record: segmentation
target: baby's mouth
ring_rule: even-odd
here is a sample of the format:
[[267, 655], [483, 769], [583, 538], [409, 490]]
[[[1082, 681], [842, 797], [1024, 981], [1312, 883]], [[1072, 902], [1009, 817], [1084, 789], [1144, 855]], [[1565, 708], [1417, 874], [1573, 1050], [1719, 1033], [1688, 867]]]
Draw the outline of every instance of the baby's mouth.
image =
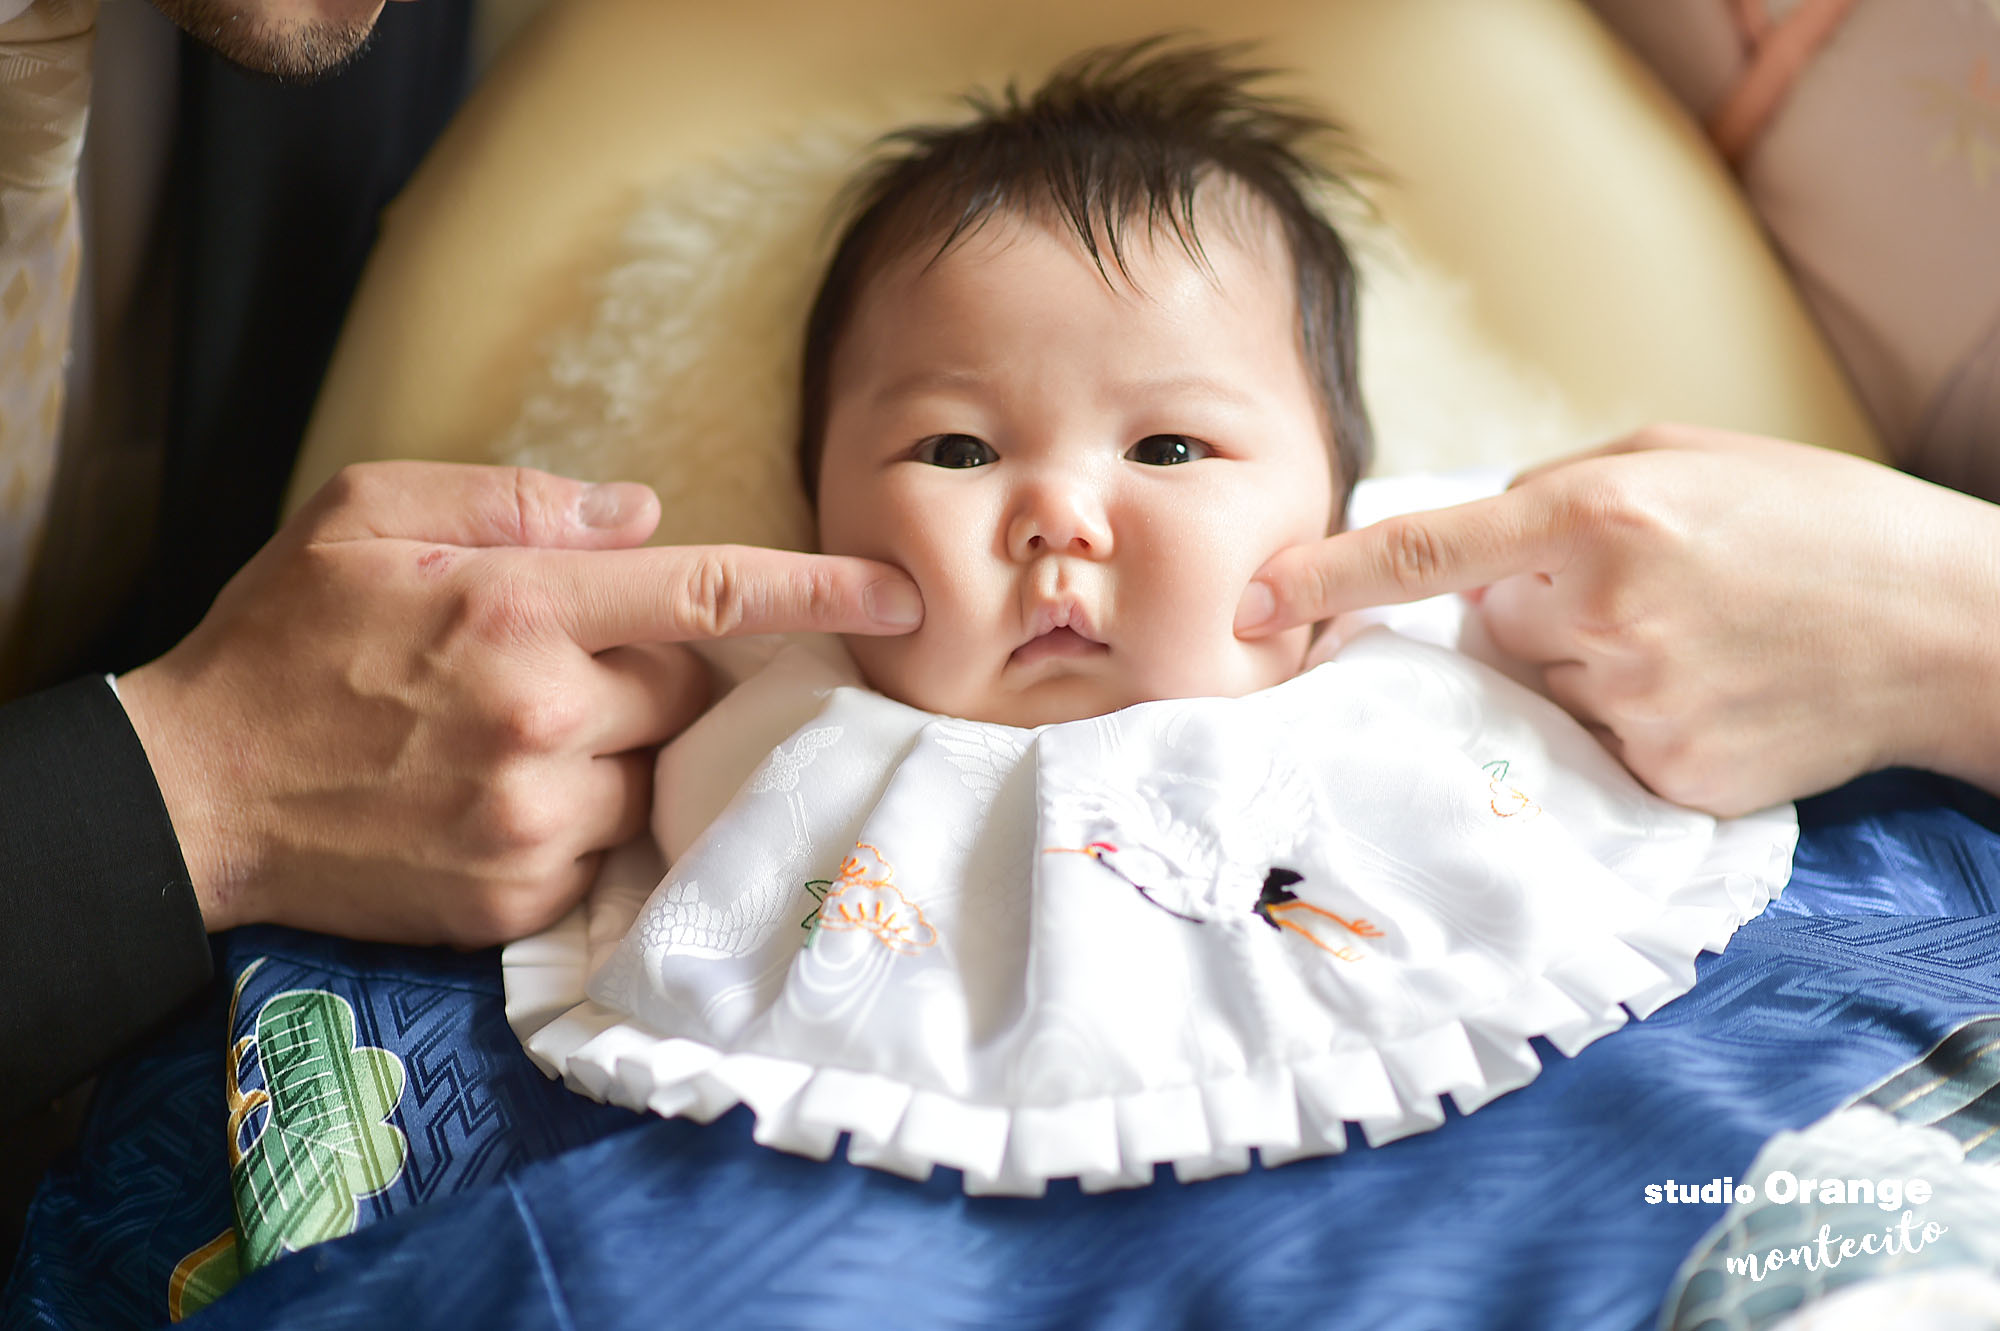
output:
[[1032, 665], [1062, 658], [1077, 658], [1111, 652], [1109, 648], [1085, 632], [1082, 617], [1072, 608], [1049, 608], [1042, 613], [1042, 632], [1016, 648], [1008, 660], [1009, 665]]
[[1067, 626], [1059, 626], [1043, 632], [1015, 649], [1009, 659], [1009, 664], [1020, 666], [1031, 665], [1043, 660], [1086, 656], [1109, 652], [1109, 647]]

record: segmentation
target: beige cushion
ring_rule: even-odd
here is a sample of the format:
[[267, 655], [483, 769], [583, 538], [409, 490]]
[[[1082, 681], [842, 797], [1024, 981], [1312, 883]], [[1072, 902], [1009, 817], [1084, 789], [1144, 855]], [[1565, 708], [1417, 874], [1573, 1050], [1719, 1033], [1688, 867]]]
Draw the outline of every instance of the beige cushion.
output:
[[1035, 79], [1077, 48], [1168, 29], [1259, 41], [1263, 61], [1298, 72], [1285, 83], [1344, 116], [1391, 178], [1374, 193], [1390, 232], [1358, 226], [1367, 279], [1363, 377], [1381, 439], [1378, 473], [1436, 469], [1468, 461], [1529, 460], [1658, 418], [1772, 432], [1880, 457], [1872, 432], [1729, 180], [1675, 106], [1574, 0], [1013, 0], [1005, 5], [954, 0], [557, 0], [504, 54], [389, 214], [323, 390], [293, 484], [294, 505], [346, 462], [393, 457], [529, 462], [584, 476], [644, 478], [666, 491], [662, 539], [804, 542], [811, 538], [788, 458], [798, 332], [826, 246], [826, 204], [872, 135], [914, 115], [952, 114], [950, 96], [972, 84]]

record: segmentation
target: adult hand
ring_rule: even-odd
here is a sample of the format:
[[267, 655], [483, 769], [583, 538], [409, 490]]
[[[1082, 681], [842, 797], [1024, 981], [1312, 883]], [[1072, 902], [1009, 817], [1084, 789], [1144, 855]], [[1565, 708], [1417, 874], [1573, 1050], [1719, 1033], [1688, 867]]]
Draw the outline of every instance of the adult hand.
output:
[[1390, 520], [1278, 554], [1255, 575], [1238, 620], [1246, 638], [1357, 609], [1457, 591], [1474, 593], [1487, 631], [1502, 652], [1540, 666], [1548, 694], [1594, 730], [1639, 778], [1664, 797], [1726, 816], [1815, 792], [1877, 767], [1905, 764], [1934, 768], [2000, 791], [2000, 509], [1861, 459], [1783, 441], [1695, 427], [1654, 426], [1617, 443], [1524, 472], [1502, 496]]
[[475, 946], [520, 936], [557, 919], [586, 889], [600, 852], [640, 833], [648, 818], [654, 750], [707, 703], [706, 669], [679, 641], [770, 631], [908, 632], [923, 614], [915, 585], [897, 568], [869, 561], [736, 546], [642, 548], [659, 519], [654, 492], [634, 483], [592, 486], [531, 470], [396, 461], [343, 470], [226, 586], [202, 623], [168, 654], [118, 680], [122, 699], [157, 775], [210, 930], [265, 920], [362, 938]]

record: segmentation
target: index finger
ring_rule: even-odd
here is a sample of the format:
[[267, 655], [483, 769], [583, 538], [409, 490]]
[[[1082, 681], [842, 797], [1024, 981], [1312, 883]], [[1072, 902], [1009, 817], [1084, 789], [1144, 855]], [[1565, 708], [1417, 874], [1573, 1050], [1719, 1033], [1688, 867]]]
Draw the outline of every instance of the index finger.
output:
[[[1240, 637], [1255, 638], [1352, 611], [1474, 589], [1518, 574], [1558, 572], [1568, 559], [1574, 532], [1559, 503], [1541, 489], [1513, 489], [1498, 495], [1446, 508], [1392, 517], [1360, 529], [1288, 548], [1273, 556], [1253, 577], [1236, 630]], [[1259, 585], [1271, 596], [1271, 612], [1260, 620], [1254, 617]]]
[[577, 644], [592, 653], [641, 642], [678, 642], [765, 633], [804, 631], [884, 635], [910, 632], [923, 621], [922, 599], [912, 578], [895, 566], [866, 559], [739, 545], [661, 547], [606, 551], [525, 551], [545, 569], [558, 617]]
[[525, 546], [594, 549], [634, 546], [645, 539], [659, 521], [658, 501], [648, 486], [633, 482], [589, 483], [530, 468], [411, 460], [351, 464], [325, 483], [301, 511], [297, 520], [318, 541], [392, 538], [471, 547]]

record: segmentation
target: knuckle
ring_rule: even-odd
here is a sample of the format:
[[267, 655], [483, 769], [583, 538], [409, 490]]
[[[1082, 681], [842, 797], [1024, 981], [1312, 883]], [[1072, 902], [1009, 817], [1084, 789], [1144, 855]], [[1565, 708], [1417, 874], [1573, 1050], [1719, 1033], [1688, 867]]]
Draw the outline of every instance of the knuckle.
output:
[[1686, 421], [1669, 420], [1655, 423], [1646, 430], [1646, 437], [1649, 448], [1656, 450], [1705, 451], [1716, 446], [1719, 441], [1727, 437], [1730, 432]]
[[1626, 441], [1636, 450], [1654, 450], [1672, 448], [1682, 443], [1687, 432], [1685, 427], [1670, 421], [1654, 421], [1640, 426], [1629, 434]]
[[1617, 468], [1596, 467], [1585, 470], [1580, 469], [1559, 497], [1561, 520], [1573, 529], [1599, 537], [1614, 531], [1625, 521], [1629, 500], [1628, 487]]
[[408, 564], [385, 543], [372, 541], [310, 540], [285, 548], [281, 556], [265, 566], [265, 577], [245, 572], [226, 586], [217, 601], [218, 608], [233, 607], [232, 622], [243, 631], [276, 639], [289, 632], [315, 631], [326, 622], [361, 615], [386, 618], [422, 612], [407, 595], [401, 580]]
[[468, 818], [468, 836], [483, 858], [507, 867], [510, 877], [548, 857], [568, 820], [526, 764], [508, 764], [482, 788], [473, 801]]
[[1600, 550], [1643, 556], [1677, 533], [1676, 521], [1645, 473], [1629, 465], [1607, 465], [1581, 471], [1562, 496], [1564, 518], [1574, 529], [1588, 534]]
[[[1576, 640], [1592, 655], [1630, 661], [1648, 659], [1657, 638], [1657, 629], [1633, 592], [1623, 584], [1613, 583], [1597, 587], [1577, 605], [1573, 630]], [[1628, 674], [1627, 694], [1634, 697], [1643, 686]]]
[[442, 943], [462, 951], [490, 946], [498, 940], [498, 923], [493, 916], [488, 887], [482, 883], [452, 905], [443, 915], [439, 927]]
[[494, 715], [503, 749], [518, 754], [548, 754], [568, 751], [581, 733], [586, 722], [585, 709], [572, 690], [552, 687], [533, 688], [519, 687]]
[[482, 948], [525, 936], [551, 922], [541, 913], [526, 908], [536, 903], [512, 883], [490, 882], [481, 884], [458, 904], [445, 926], [446, 940], [452, 946], [464, 949]]
[[390, 464], [378, 462], [348, 463], [325, 482], [315, 497], [315, 505], [322, 514], [349, 509], [368, 509], [378, 505], [391, 489]]
[[532, 671], [490, 668], [475, 674], [461, 674], [454, 686], [465, 701], [461, 733], [471, 742], [468, 747], [486, 763], [503, 763], [571, 752], [587, 721], [586, 706], [571, 690], [547, 681]]
[[569, 525], [568, 510], [573, 498], [568, 484], [546, 473], [522, 466], [511, 466], [503, 469], [502, 482], [510, 492], [512, 502], [506, 516], [510, 529], [501, 533], [510, 543], [522, 545], [546, 544], [558, 537]]
[[736, 568], [725, 549], [702, 552], [690, 569], [681, 589], [684, 600], [677, 618], [697, 637], [726, 637], [739, 630], [746, 619], [745, 590]]
[[1669, 722], [1676, 715], [1673, 701], [1646, 672], [1628, 669], [1610, 672], [1607, 693], [1608, 705], [1615, 709], [1620, 720], [1627, 724], [1658, 725]]
[[1693, 736], [1679, 735], [1658, 743], [1646, 757], [1644, 770], [1638, 772], [1653, 790], [1665, 799], [1685, 806], [1712, 811], [1725, 795], [1716, 764], [1706, 749]]
[[1322, 617], [1319, 611], [1336, 603], [1338, 574], [1322, 560], [1308, 559], [1295, 564], [1273, 584], [1280, 606], [1285, 608], [1288, 597], [1304, 597], [1303, 607], [1315, 619]]
[[579, 858], [560, 846], [538, 856], [515, 858], [482, 880], [459, 900], [455, 918], [451, 923], [452, 941], [461, 946], [477, 947], [512, 941], [551, 926], [575, 903], [593, 880], [603, 857], [598, 853]]
[[1694, 719], [1707, 715], [1708, 698], [1686, 680], [1667, 676], [1664, 672], [1652, 671], [1641, 681], [1632, 703], [1635, 710], [1642, 712], [1641, 719], [1650, 725], [1690, 727], [1696, 723]]
[[1448, 553], [1434, 531], [1428, 525], [1406, 518], [1397, 518], [1384, 524], [1383, 539], [1384, 571], [1391, 582], [1407, 594], [1416, 595], [1428, 590], [1448, 568]]
[[832, 622], [838, 618], [843, 608], [843, 591], [840, 581], [830, 567], [816, 561], [804, 565], [791, 575], [792, 585], [803, 617], [815, 623]]
[[1573, 530], [1583, 534], [1587, 556], [1575, 573], [1572, 584], [1578, 588], [1573, 605], [1573, 622], [1577, 638], [1591, 649], [1646, 663], [1660, 660], [1663, 644], [1657, 596], [1663, 542], [1671, 538], [1668, 521], [1649, 502], [1618, 477], [1602, 474], [1576, 486], [1565, 496], [1565, 518]]
[[355, 576], [348, 566], [358, 560], [366, 562], [368, 552], [365, 547], [359, 551], [348, 547], [359, 543], [307, 541], [291, 552], [287, 572], [299, 588], [330, 588], [343, 586]]
[[486, 575], [470, 581], [465, 592], [464, 617], [468, 629], [478, 641], [493, 645], [511, 646], [539, 639], [546, 611], [542, 598], [531, 584], [506, 570], [489, 568]]

